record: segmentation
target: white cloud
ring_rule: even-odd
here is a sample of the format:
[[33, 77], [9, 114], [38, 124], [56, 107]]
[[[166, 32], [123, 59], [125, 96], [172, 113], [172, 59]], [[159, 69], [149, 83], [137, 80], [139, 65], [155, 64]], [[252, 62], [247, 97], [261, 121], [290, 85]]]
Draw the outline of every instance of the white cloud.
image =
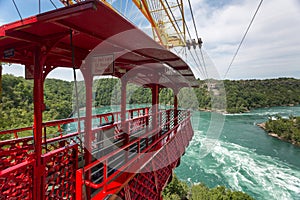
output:
[[1, 19], [0, 20], [0, 26], [4, 24], [5, 24], [5, 20]]
[[[239, 53], [228, 74], [228, 78], [238, 79], [241, 78], [265, 78], [283, 76], [292, 76], [300, 78], [300, 37], [297, 36], [300, 34], [300, 4], [295, 0], [281, 1], [283, 0], [274, 0], [272, 1], [264, 1], [241, 48]], [[257, 7], [259, 1], [247, 0], [237, 2], [233, 2], [229, 4], [218, 7], [213, 7], [204, 2], [193, 1], [193, 6], [199, 34], [200, 34], [204, 42], [204, 48], [208, 53], [217, 66], [221, 76], [223, 76], [244, 33]], [[193, 24], [189, 21], [190, 27]]]

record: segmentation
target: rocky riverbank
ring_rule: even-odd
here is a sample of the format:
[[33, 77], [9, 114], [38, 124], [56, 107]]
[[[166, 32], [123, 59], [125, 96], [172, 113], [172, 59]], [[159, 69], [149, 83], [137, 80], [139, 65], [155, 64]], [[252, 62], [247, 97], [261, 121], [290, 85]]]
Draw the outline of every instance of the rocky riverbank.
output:
[[292, 139], [288, 139], [280, 136], [277, 134], [273, 132], [269, 132], [266, 128], [266, 123], [264, 122], [262, 123], [258, 123], [257, 126], [261, 128], [270, 136], [278, 139], [285, 142], [288, 142], [296, 146], [300, 146], [300, 144], [296, 141]]

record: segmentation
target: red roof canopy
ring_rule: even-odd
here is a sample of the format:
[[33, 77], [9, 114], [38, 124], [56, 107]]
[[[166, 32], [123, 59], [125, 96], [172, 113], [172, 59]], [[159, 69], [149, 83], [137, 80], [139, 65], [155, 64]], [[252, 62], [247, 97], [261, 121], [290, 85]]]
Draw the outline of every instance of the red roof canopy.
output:
[[[179, 57], [157, 43], [151, 38], [123, 17], [101, 2], [93, 0], [89, 0], [71, 6], [58, 9], [31, 17], [12, 23], [4, 25], [0, 27], [0, 62], [18, 63], [26, 65], [34, 65], [34, 54], [36, 47], [42, 48], [47, 55], [44, 66], [63, 67], [73, 67], [72, 60], [72, 46], [74, 49], [74, 55], [75, 65], [78, 69], [82, 64], [82, 61], [92, 52], [93, 55], [102, 55], [113, 54], [115, 59], [115, 66], [119, 69], [128, 70], [141, 65], [152, 63], [163, 66], [169, 66], [182, 75], [190, 82], [195, 83], [195, 77], [187, 64]], [[72, 33], [72, 43], [71, 40], [71, 31]]]

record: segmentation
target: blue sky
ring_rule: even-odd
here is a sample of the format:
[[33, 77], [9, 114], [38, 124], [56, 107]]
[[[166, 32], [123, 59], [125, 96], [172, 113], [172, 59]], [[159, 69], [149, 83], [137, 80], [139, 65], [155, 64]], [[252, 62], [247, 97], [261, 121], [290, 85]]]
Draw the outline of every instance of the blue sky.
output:
[[[269, 1], [265, 0], [263, 3], [234, 63], [233, 64], [226, 78], [233, 79], [254, 79], [284, 77], [291, 77], [300, 78], [300, 0], [275, 0]], [[191, 0], [199, 34], [202, 38], [204, 42], [203, 49], [210, 57], [214, 64], [216, 69], [221, 77], [223, 77], [235, 51], [251, 19], [260, 0]], [[20, 19], [11, 0], [0, 0], [0, 25]], [[38, 0], [14, 0], [19, 8], [22, 17], [27, 17], [38, 13]], [[55, 71], [49, 76], [68, 80], [72, 80], [72, 74], [70, 71], [62, 70], [60, 71]], [[24, 75], [23, 67], [13, 66], [4, 66], [4, 73], [13, 73], [17, 75]], [[41, 0], [41, 8], [43, 12], [54, 8], [49, 0]], [[191, 28], [192, 35], [195, 35], [192, 26], [191, 16], [187, 16], [186, 19]], [[57, 0], [52, 0], [58, 7], [63, 5]], [[138, 19], [140, 15], [136, 15], [133, 10], [132, 18]], [[139, 22], [144, 27], [148, 25]], [[183, 0], [188, 7], [187, 0]], [[187, 15], [190, 13], [186, 10]]]

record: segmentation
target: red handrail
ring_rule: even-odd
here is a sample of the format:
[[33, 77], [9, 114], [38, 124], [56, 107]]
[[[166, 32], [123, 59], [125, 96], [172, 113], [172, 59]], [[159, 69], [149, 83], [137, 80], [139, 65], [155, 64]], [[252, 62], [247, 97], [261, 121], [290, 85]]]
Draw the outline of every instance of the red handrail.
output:
[[[43, 128], [51, 127], [55, 126], [59, 126], [75, 122], [79, 122], [78, 121], [78, 118], [66, 118], [68, 119], [51, 120], [53, 121], [44, 122], [43, 124]], [[26, 131], [32, 131], [33, 129], [32, 125], [27, 127], [25, 127], [7, 130], [0, 131], [0, 135], [5, 135], [14, 134], [14, 138], [19, 138], [18, 133]], [[120, 111], [116, 112], [114, 112], [101, 114], [93, 115], [92, 117], [93, 119], [97, 118], [101, 120], [101, 118], [108, 117], [106, 116], [111, 116], [113, 120], [114, 121], [118, 122], [120, 118], [121, 117], [116, 117], [116, 120], [114, 116], [116, 116], [120, 115]], [[127, 111], [128, 113], [137, 111], [141, 112], [142, 111], [150, 109], [148, 108], [136, 108]], [[85, 117], [80, 117], [80, 119], [79, 120], [82, 121], [86, 119]], [[11, 138], [7, 139], [9, 140], [13, 139]], [[58, 127], [58, 131], [59, 133], [59, 129]]]
[[[147, 147], [141, 152], [137, 152], [137, 156], [133, 158], [125, 164], [115, 172], [108, 177], [106, 179], [106, 174], [104, 174], [102, 183], [96, 184], [89, 180], [85, 180], [84, 183], [88, 186], [95, 189], [98, 189], [102, 187], [110, 181], [116, 176], [129, 166], [135, 161], [140, 158], [140, 154], [138, 153], [145, 153], [147, 152], [165, 139], [166, 139], [166, 142], [170, 142], [175, 136], [176, 134], [170, 137], [171, 133], [175, 130], [183, 123], [190, 120], [190, 114], [188, 114], [184, 120], [183, 120], [171, 129], [166, 133], [162, 135], [150, 145]], [[104, 156], [90, 164], [79, 170], [79, 174], [83, 172], [83, 170], [86, 172], [91, 169], [102, 163], [104, 164], [104, 170], [105, 171], [107, 171], [107, 169], [105, 170], [107, 167], [106, 163], [108, 162], [108, 159], [115, 155], [116, 155], [122, 151], [124, 151], [132, 145], [136, 143], [140, 142], [140, 138], [137, 138], [124, 146]], [[170, 121], [167, 122], [167, 123], [160, 126], [143, 135], [142, 137], [145, 138], [157, 132], [165, 125], [170, 123]], [[174, 120], [178, 118], [177, 116]]]

